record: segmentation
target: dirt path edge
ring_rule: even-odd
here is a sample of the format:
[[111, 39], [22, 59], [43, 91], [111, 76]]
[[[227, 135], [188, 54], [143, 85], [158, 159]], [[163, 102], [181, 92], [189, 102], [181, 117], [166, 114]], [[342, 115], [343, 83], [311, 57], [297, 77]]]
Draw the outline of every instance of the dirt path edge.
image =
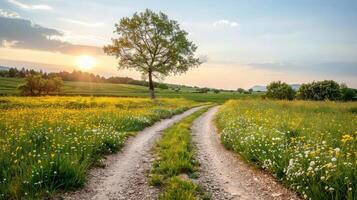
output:
[[200, 176], [198, 181], [211, 195], [214, 200], [227, 199], [249, 200], [253, 199], [262, 200], [297, 200], [300, 198], [289, 190], [285, 188], [280, 184], [270, 175], [260, 170], [254, 169], [245, 162], [241, 160], [237, 154], [224, 148], [220, 141], [220, 137], [213, 122], [215, 114], [218, 110], [218, 105], [210, 109], [193, 123], [193, 141], [197, 148], [197, 158], [201, 166]]

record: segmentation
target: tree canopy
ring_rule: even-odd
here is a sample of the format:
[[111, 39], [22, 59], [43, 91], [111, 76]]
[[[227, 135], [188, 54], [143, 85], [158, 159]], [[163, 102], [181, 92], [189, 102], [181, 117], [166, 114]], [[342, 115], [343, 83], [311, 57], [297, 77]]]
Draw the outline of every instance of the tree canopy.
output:
[[154, 92], [153, 77], [160, 79], [172, 74], [180, 74], [186, 72], [189, 68], [197, 66], [201, 64], [200, 60], [194, 56], [197, 46], [187, 38], [188, 33], [180, 28], [179, 24], [175, 21], [169, 19], [167, 15], [161, 12], [156, 13], [148, 9], [140, 13], [136, 13], [131, 17], [123, 17], [115, 26], [115, 32], [119, 36], [112, 39], [112, 44], [104, 47], [104, 51], [109, 55], [115, 56], [118, 60], [119, 69], [133, 69], [138, 71], [149, 78], [149, 86], [151, 97], [155, 98]]
[[286, 83], [279, 81], [275, 81], [277, 82], [271, 82], [267, 87], [267, 91], [266, 95], [268, 98], [277, 99], [281, 99], [293, 100], [295, 95], [295, 91], [293, 90], [291, 86]]
[[332, 80], [326, 80], [322, 81], [319, 81], [310, 83], [302, 84], [297, 93], [297, 97], [300, 99], [307, 100], [339, 100], [341, 96], [341, 94], [340, 87], [338, 83]]
[[40, 75], [28, 75], [25, 80], [25, 83], [19, 86], [18, 87], [18, 88], [21, 92], [22, 95], [38, 96], [39, 95], [54, 93], [58, 93], [63, 84], [62, 79], [59, 77], [44, 78]]

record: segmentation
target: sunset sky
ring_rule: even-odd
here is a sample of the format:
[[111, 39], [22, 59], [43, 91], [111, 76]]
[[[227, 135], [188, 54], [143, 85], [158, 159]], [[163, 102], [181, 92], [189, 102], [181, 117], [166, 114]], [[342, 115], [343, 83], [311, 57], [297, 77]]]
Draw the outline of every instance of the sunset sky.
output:
[[238, 0], [169, 0], [95, 0], [0, 0], [0, 65], [20, 67], [24, 66], [47, 71], [72, 70], [83, 70], [106, 76], [127, 76], [139, 79], [140, 75], [133, 71], [118, 71], [115, 58], [104, 55], [102, 48], [113, 36], [114, 24], [121, 18], [143, 10], [147, 8], [165, 13], [171, 18], [178, 21], [189, 34], [190, 39], [198, 46], [197, 56], [203, 57], [207, 61], [198, 68], [191, 70], [184, 75], [169, 77], [164, 82], [229, 89], [235, 89], [239, 87], [249, 88], [255, 85], [265, 85], [274, 80], [281, 80], [292, 84], [316, 80], [331, 79], [345, 83], [357, 89], [357, 1], [337, 0]]

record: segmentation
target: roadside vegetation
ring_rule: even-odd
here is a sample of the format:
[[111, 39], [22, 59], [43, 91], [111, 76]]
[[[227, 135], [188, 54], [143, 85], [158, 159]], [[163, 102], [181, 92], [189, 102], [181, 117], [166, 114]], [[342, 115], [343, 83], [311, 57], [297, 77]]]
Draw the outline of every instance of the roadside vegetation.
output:
[[196, 184], [189, 179], [197, 177], [198, 164], [195, 158], [195, 150], [192, 144], [191, 137], [192, 139], [191, 130], [192, 122], [209, 109], [207, 107], [201, 109], [164, 131], [162, 137], [158, 142], [154, 150], [157, 158], [154, 162], [150, 175], [150, 184], [156, 186], [161, 186], [163, 192], [160, 196], [160, 199], [165, 200], [186, 200], [207, 199], [202, 189]]
[[356, 94], [357, 96], [357, 90], [352, 88], [348, 88], [347, 84], [340, 84], [340, 85], [336, 82], [332, 80], [326, 80], [322, 81], [316, 81], [309, 83], [303, 83], [296, 92], [291, 86], [286, 83], [279, 81], [275, 81], [270, 83], [267, 87], [267, 93], [262, 97], [272, 99], [287, 100], [291, 100], [295, 99], [300, 100], [306, 100], [323, 101], [327, 100], [334, 101], [352, 101], [357, 99]]
[[116, 152], [121, 149], [127, 137], [159, 120], [184, 111], [198, 104], [191, 101], [180, 99], [160, 99], [153, 101], [148, 99], [134, 98], [84, 97], [0, 97], [0, 147], [1, 151], [0, 158], [0, 199], [41, 199], [50, 196], [59, 189], [64, 190], [74, 189], [84, 185], [86, 178], [86, 173], [90, 167], [96, 164], [100, 164], [100, 160], [104, 154]]
[[356, 113], [357, 103], [352, 103], [292, 101], [247, 101], [231, 100], [224, 104], [217, 115], [216, 121], [221, 134], [221, 139], [224, 146], [238, 153], [245, 159], [270, 172], [281, 182], [301, 195], [304, 199], [340, 199], [353, 200], [357, 198], [357, 158], [357, 117]]

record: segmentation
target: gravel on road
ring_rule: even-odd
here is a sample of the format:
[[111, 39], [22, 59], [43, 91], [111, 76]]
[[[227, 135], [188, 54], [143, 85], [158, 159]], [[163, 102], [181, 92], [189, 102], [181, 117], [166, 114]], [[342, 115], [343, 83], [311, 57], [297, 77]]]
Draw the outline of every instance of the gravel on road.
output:
[[195, 121], [192, 128], [193, 132], [193, 141], [197, 148], [197, 160], [199, 161], [201, 168], [198, 181], [210, 194], [213, 200], [228, 199], [251, 200], [253, 199], [262, 200], [298, 200], [299, 198], [292, 192], [282, 186], [270, 175], [260, 170], [256, 169], [240, 159], [237, 154], [224, 148], [220, 141], [220, 137], [213, 123], [214, 116], [218, 109], [218, 105], [209, 110]]
[[66, 193], [61, 195], [60, 199], [73, 199], [112, 200], [121, 199], [130, 200], [156, 199], [158, 195], [158, 191], [153, 187], [149, 186], [147, 176], [149, 170], [150, 170], [153, 159], [152, 154], [150, 151], [155, 142], [160, 136], [161, 132], [175, 123], [188, 116], [201, 108], [200, 106], [189, 110], [181, 114], [173, 116], [172, 118], [162, 120], [138, 133], [135, 137], [132, 137], [127, 140], [123, 149], [117, 154], [108, 155], [105, 160], [105, 168], [93, 168], [89, 173], [89, 179], [85, 187], [78, 191]]

